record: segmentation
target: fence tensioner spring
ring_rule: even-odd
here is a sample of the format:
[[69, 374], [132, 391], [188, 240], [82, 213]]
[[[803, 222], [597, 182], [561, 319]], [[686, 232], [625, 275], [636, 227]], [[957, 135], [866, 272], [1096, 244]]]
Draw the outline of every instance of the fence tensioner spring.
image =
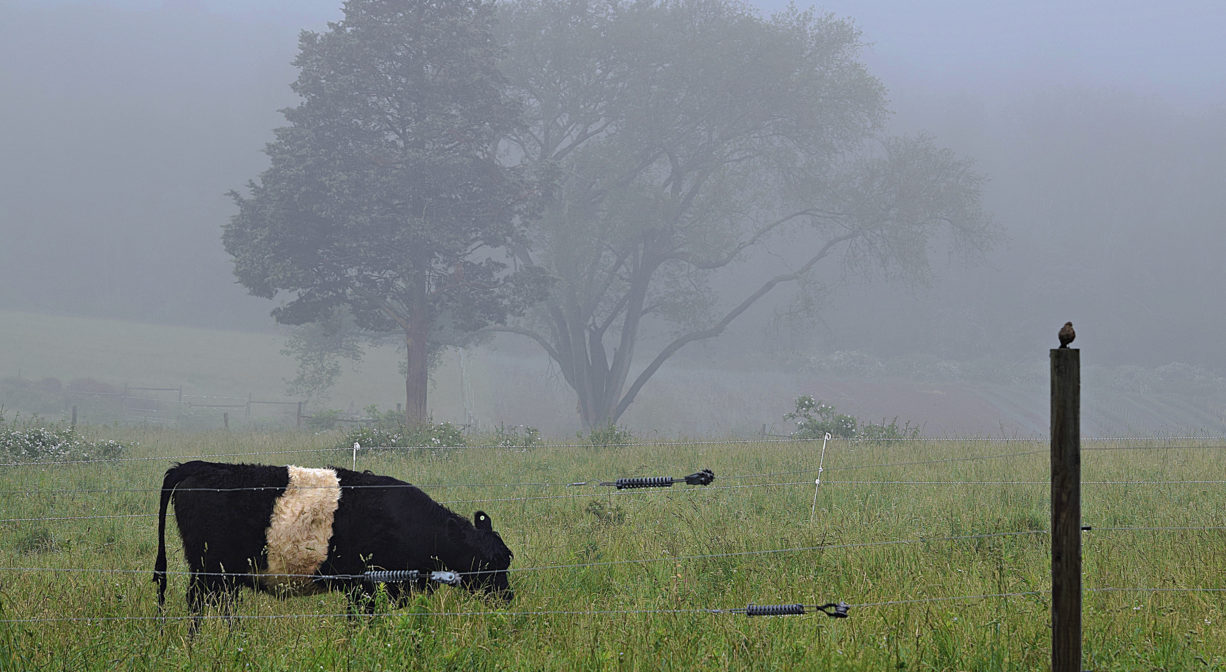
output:
[[354, 581], [363, 581], [367, 583], [414, 583], [427, 581], [456, 586], [460, 583], [460, 575], [452, 571], [391, 570], [369, 570], [362, 574], [346, 575], [325, 575], [314, 577], [315, 581], [333, 580]]
[[[744, 610], [745, 616], [765, 616], [798, 615], [806, 613], [806, 608], [804, 604], [760, 605], [749, 604]], [[847, 618], [850, 605], [843, 602], [829, 603], [814, 607], [814, 611], [819, 611], [833, 618]]]
[[670, 487], [675, 483], [684, 483], [688, 485], [698, 485], [705, 486], [714, 481], [714, 473], [709, 469], [704, 469], [700, 471], [682, 478], [660, 477], [620, 478], [612, 482], [601, 482], [600, 486], [613, 486], [617, 489], [628, 489], [658, 487]]

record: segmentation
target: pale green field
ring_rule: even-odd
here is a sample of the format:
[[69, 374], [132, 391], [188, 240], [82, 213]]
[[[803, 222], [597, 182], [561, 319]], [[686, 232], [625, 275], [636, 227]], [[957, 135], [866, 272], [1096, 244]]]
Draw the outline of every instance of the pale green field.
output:
[[[285, 336], [274, 333], [254, 333], [148, 324], [126, 321], [0, 311], [0, 341], [9, 345], [0, 349], [0, 377], [21, 375], [28, 379], [57, 378], [66, 383], [75, 378], [94, 378], [113, 385], [183, 386], [185, 393], [286, 398], [286, 380], [294, 378], [297, 363], [281, 353]], [[334, 395], [345, 402], [392, 404], [403, 397], [403, 380], [398, 373], [398, 355], [393, 347], [371, 350], [365, 363], [356, 369], [345, 368]], [[368, 375], [389, 369], [392, 375]]]
[[[165, 404], [157, 413], [117, 416], [116, 409], [81, 406], [81, 421], [88, 424], [147, 423], [195, 430], [221, 428], [226, 410], [234, 428], [248, 430], [294, 426], [294, 405], [262, 405], [246, 417], [245, 410], [211, 408], [197, 403], [238, 403], [249, 399], [299, 401], [303, 397], [287, 392], [287, 382], [296, 375], [296, 361], [282, 354], [284, 335], [143, 324], [123, 321], [0, 311], [0, 407], [13, 413], [67, 419], [72, 403], [60, 399], [50, 406], [22, 407], [22, 400], [6, 394], [6, 381], [20, 375], [26, 380], [56, 379], [65, 385], [76, 379], [92, 379], [122, 390], [124, 385], [179, 388], [195, 398], [175, 407], [176, 392], [154, 392], [146, 396]], [[864, 421], [909, 423], [922, 428], [923, 436], [1018, 438], [1041, 436], [1047, 431], [1047, 356], [1042, 351], [1020, 380], [1010, 374], [995, 382], [950, 379], [944, 382], [902, 378], [865, 379], [853, 373], [842, 379], [813, 371], [753, 367], [749, 362], [700, 357], [668, 362], [643, 389], [619, 423], [648, 439], [696, 436], [745, 437], [788, 433], [795, 427], [783, 418], [801, 394], [811, 394]], [[572, 438], [580, 429], [575, 396], [552, 363], [533, 346], [510, 339], [465, 351], [446, 350], [431, 375], [429, 410], [433, 418], [489, 433], [499, 426], [532, 425], [548, 438]], [[1084, 353], [1082, 430], [1089, 436], [1218, 436], [1226, 432], [1226, 389], [1217, 377], [1185, 365], [1172, 366], [1186, 376], [1169, 380], [1170, 370], [1098, 366], [1093, 352]], [[324, 398], [309, 401], [305, 413], [334, 409], [361, 414], [369, 404], [391, 410], [405, 398], [398, 349], [386, 346], [369, 350], [359, 364], [344, 363], [335, 388]], [[1011, 372], [1017, 365], [997, 363]]]
[[[167, 623], [158, 622], [151, 573], [156, 547], [156, 504], [161, 472], [175, 459], [222, 453], [225, 460], [349, 466], [350, 454], [328, 449], [339, 437], [286, 433], [198, 433], [120, 428], [92, 436], [137, 441], [129, 462], [6, 467], [0, 479], [0, 604], [0, 669], [339, 670], [811, 669], [816, 670], [1033, 670], [1045, 668], [1050, 654], [1047, 446], [1028, 442], [917, 442], [886, 446], [831, 443], [814, 519], [810, 520], [818, 446], [802, 443], [685, 443], [602, 449], [560, 445], [519, 451], [488, 447], [359, 456], [358, 466], [410, 480], [463, 514], [486, 510], [514, 553], [515, 602], [504, 608], [446, 587], [373, 619], [348, 619], [340, 595], [281, 600], [245, 592], [234, 626], [212, 617], [197, 638], [188, 641], [183, 574], [171, 574]], [[1085, 541], [1084, 668], [1097, 670], [1226, 670], [1226, 531], [1226, 468], [1220, 443], [1175, 443], [1087, 444], [1083, 460]], [[629, 476], [683, 476], [702, 467], [716, 471], [714, 485], [625, 492], [566, 483]], [[799, 602], [811, 605], [839, 601], [851, 603], [850, 618], [838, 620], [819, 614], [759, 618], [704, 610]], [[181, 553], [171, 553], [170, 570], [184, 570]]]
[[[0, 378], [57, 379], [65, 385], [76, 379], [92, 379], [120, 389], [124, 386], [177, 387], [198, 401], [303, 400], [286, 389], [296, 374], [296, 360], [280, 352], [286, 346], [284, 333], [255, 333], [149, 324], [127, 321], [0, 311]], [[462, 365], [459, 351], [446, 350], [430, 374], [429, 407], [434, 421], [491, 428], [528, 422], [553, 435], [573, 436], [579, 425], [573, 397], [560, 381], [550, 380], [542, 359], [494, 358], [487, 352], [465, 354]], [[404, 401], [403, 354], [390, 344], [366, 349], [360, 363], [344, 361], [334, 388], [306, 405], [307, 414], [322, 409], [336, 409], [361, 415], [368, 405], [391, 410]], [[286, 419], [284, 409], [265, 406], [252, 423], [235, 409], [228, 409], [235, 425], [246, 428], [264, 421], [264, 427], [293, 425], [292, 411]], [[222, 427], [222, 411], [187, 407], [191, 429]], [[82, 409], [83, 423], [110, 424], [113, 416], [91, 417], [88, 407]], [[0, 408], [29, 416], [30, 412], [0, 396]], [[175, 393], [147, 393], [149, 398], [165, 402], [174, 401]], [[68, 418], [68, 409], [60, 410], [59, 419]], [[169, 424], [174, 424], [176, 411], [170, 411]], [[144, 418], [127, 418], [125, 422], [143, 422]]]

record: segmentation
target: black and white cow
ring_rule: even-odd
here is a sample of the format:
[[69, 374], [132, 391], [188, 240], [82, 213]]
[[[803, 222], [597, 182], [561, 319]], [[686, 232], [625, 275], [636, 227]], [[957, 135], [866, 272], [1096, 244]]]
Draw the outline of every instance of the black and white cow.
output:
[[[164, 604], [166, 581], [165, 522], [168, 503], [171, 499], [189, 570], [188, 605], [198, 622], [205, 602], [231, 597], [241, 585], [286, 596], [316, 593], [331, 589], [344, 589], [352, 602], [369, 604], [375, 585], [354, 578], [370, 570], [448, 570], [460, 573], [460, 585], [508, 599], [512, 596], [506, 573], [513, 556], [484, 512], [476, 512], [473, 523], [443, 507], [418, 488], [391, 477], [339, 468], [324, 469], [193, 461], [171, 467], [165, 474], [160, 500], [158, 553], [154, 571], [159, 608]], [[400, 584], [388, 583], [387, 592], [394, 599], [401, 597]]]

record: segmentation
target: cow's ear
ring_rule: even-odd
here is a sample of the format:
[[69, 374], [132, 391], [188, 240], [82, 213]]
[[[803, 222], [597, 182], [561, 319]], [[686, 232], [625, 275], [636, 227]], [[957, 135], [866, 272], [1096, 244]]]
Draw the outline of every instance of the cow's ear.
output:
[[474, 524], [476, 528], [481, 530], [492, 531], [492, 523], [490, 518], [484, 511], [477, 511], [474, 515]]

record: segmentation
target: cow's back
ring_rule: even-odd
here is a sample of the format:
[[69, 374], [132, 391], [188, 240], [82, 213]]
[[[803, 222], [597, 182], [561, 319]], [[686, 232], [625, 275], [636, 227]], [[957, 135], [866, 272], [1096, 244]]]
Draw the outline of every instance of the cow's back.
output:
[[[244, 573], [262, 570], [266, 567], [266, 533], [276, 500], [285, 492], [288, 482], [288, 470], [281, 466], [188, 462], [173, 468], [179, 481], [173, 496], [175, 517], [183, 542], [186, 562], [194, 571]], [[243, 583], [251, 583], [248, 577], [243, 577]]]
[[456, 516], [416, 487], [403, 481], [388, 476], [337, 468], [342, 494], [335, 522], [328, 563], [328, 571], [340, 574], [359, 573], [371, 567], [391, 569], [424, 569], [438, 565], [433, 556], [438, 542], [437, 537], [444, 530], [447, 519]]

